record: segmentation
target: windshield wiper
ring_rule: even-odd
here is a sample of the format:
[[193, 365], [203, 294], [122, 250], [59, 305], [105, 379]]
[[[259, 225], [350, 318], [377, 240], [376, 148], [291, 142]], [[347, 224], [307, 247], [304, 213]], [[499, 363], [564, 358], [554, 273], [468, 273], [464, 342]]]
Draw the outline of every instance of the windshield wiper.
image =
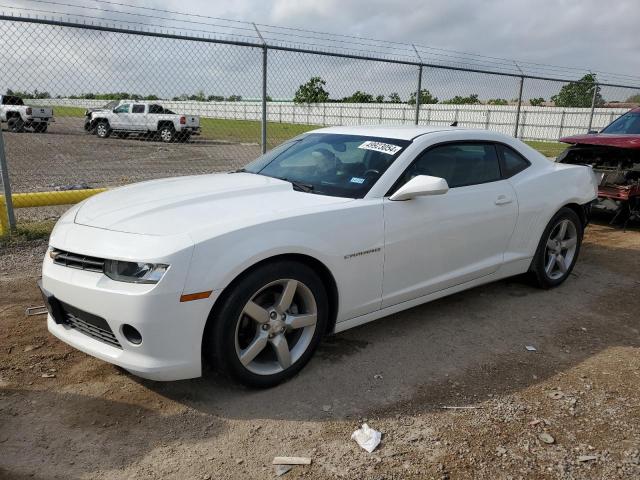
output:
[[233, 170], [228, 173], [250, 173], [252, 172], [248, 172], [245, 168], [238, 168], [240, 169]]
[[314, 188], [314, 186], [309, 184], [306, 184], [295, 181], [285, 178], [281, 179], [292, 184], [294, 190], [301, 191], [307, 193], [313, 192]]

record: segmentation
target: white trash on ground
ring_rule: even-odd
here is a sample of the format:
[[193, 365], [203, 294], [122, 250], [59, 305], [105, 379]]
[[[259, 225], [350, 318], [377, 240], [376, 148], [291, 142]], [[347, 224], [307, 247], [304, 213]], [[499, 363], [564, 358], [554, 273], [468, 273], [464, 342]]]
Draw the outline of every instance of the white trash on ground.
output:
[[373, 452], [379, 444], [381, 440], [381, 432], [375, 430], [370, 427], [365, 423], [364, 423], [361, 428], [353, 432], [351, 436], [351, 439], [356, 441], [360, 447], [361, 447], [369, 453]]

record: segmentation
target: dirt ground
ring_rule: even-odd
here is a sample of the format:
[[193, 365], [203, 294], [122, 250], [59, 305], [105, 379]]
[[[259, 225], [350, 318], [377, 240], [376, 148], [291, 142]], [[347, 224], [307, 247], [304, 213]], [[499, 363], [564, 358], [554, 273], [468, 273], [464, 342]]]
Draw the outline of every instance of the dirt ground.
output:
[[[34, 284], [45, 242], [7, 249], [0, 254], [0, 479], [253, 479], [276, 478], [271, 462], [274, 456], [310, 456], [312, 465], [295, 467], [282, 478], [397, 479], [640, 478], [640, 231], [617, 230], [603, 223], [590, 226], [573, 276], [562, 287], [549, 291], [537, 290], [518, 278], [483, 286], [382, 319], [327, 339], [309, 365], [294, 379], [272, 390], [247, 390], [209, 373], [202, 379], [168, 383], [146, 382], [70, 348], [47, 333], [44, 316], [25, 317], [24, 307], [41, 304]], [[383, 433], [381, 445], [370, 455], [349, 438], [363, 421]]]
[[[3, 134], [13, 193], [89, 188], [110, 187], [146, 180], [181, 175], [211, 173], [239, 168], [260, 155], [260, 146], [256, 144], [231, 143], [194, 137], [187, 143], [177, 143], [165, 144], [159, 141], [145, 140], [135, 138], [125, 139], [115, 137], [101, 139], [83, 131], [83, 118], [63, 117], [56, 120], [45, 134], [36, 134], [31, 132], [17, 133], [7, 132], [5, 123]], [[59, 217], [61, 208], [50, 207], [46, 208], [17, 209], [17, 221], [40, 220]]]

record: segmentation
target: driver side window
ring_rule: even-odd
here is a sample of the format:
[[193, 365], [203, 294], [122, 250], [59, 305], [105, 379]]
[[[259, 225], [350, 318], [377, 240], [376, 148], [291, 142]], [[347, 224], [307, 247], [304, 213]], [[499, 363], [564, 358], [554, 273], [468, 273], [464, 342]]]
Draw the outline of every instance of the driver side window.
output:
[[121, 105], [114, 110], [114, 113], [128, 113], [129, 111], [130, 104], [124, 104], [122, 105]]
[[493, 182], [501, 179], [501, 173], [497, 153], [494, 145], [489, 143], [465, 143], [451, 143], [431, 148], [422, 153], [407, 169], [398, 185], [403, 185], [416, 176], [425, 175], [442, 178], [446, 180], [450, 188]]

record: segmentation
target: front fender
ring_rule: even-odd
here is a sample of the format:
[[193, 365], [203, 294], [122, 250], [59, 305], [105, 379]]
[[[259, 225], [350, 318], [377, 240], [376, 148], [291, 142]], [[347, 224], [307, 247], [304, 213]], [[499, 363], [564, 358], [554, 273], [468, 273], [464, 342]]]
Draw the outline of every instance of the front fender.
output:
[[380, 305], [384, 251], [384, 231], [381, 202], [376, 201], [357, 207], [278, 220], [249, 226], [204, 239], [193, 236], [195, 247], [184, 292], [190, 293], [213, 290], [218, 294], [243, 272], [262, 261], [276, 256], [290, 254], [306, 255], [323, 264], [333, 276], [340, 297], [338, 316], [339, 321], [376, 310]]

